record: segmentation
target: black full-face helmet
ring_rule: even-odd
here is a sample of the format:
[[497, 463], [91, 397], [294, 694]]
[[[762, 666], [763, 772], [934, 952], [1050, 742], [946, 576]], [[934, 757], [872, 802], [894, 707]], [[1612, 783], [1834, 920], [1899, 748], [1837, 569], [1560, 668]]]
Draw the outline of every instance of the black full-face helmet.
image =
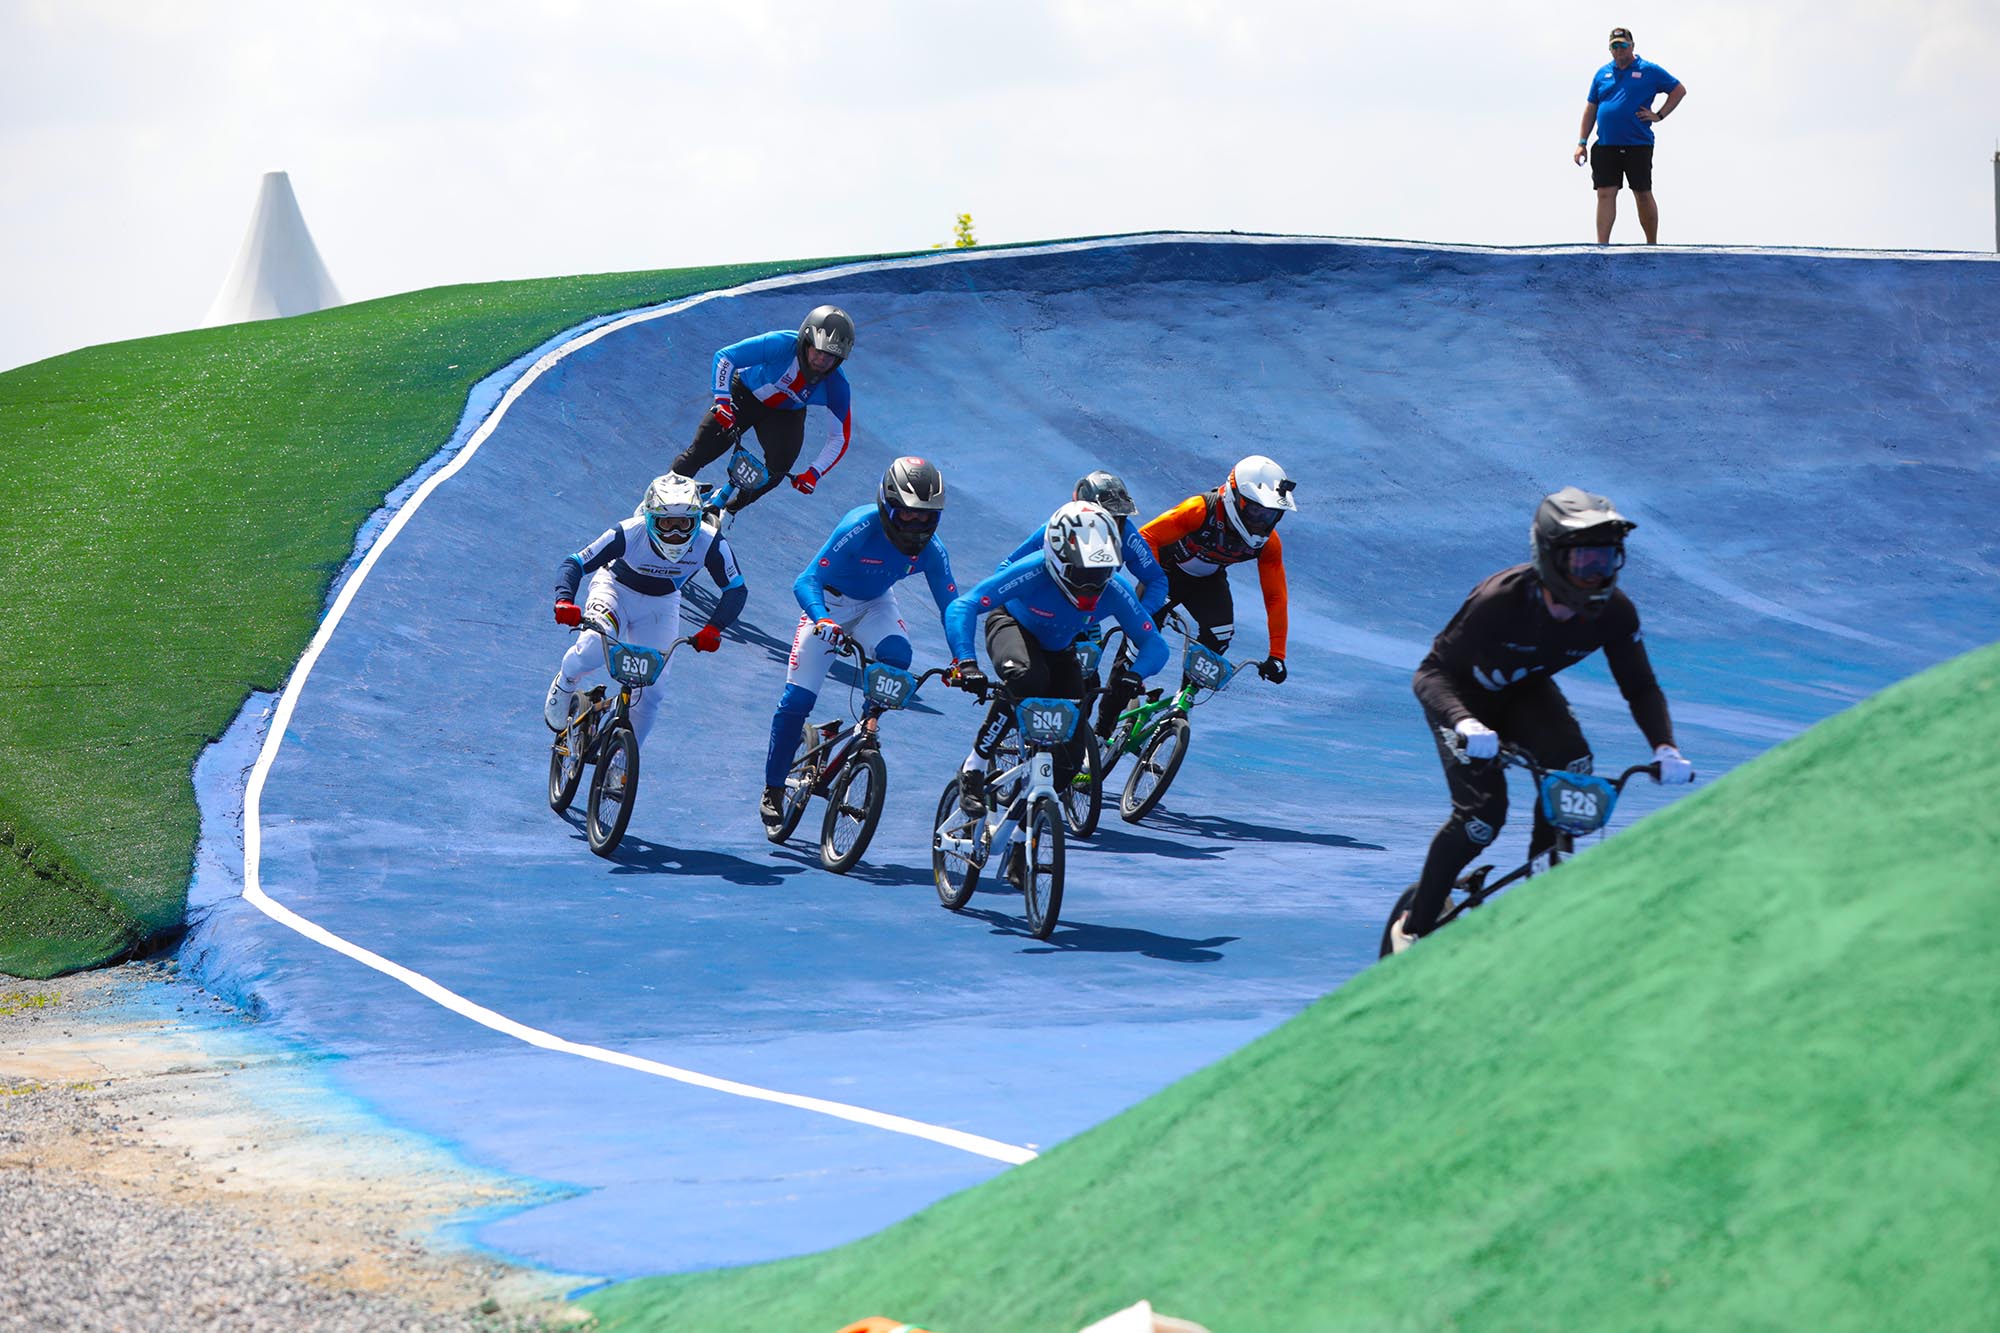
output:
[[1124, 482], [1116, 474], [1100, 469], [1088, 474], [1077, 481], [1072, 499], [1096, 504], [1113, 517], [1120, 530], [1124, 531], [1126, 519], [1136, 515], [1137, 506]]
[[797, 340], [796, 357], [802, 373], [812, 375], [807, 354], [812, 349], [831, 354], [843, 362], [852, 354], [856, 334], [853, 319], [843, 310], [833, 305], [824, 305], [813, 310], [801, 326]]
[[902, 457], [893, 461], [885, 471], [878, 488], [878, 513], [883, 528], [893, 545], [905, 555], [916, 556], [937, 531], [945, 501], [945, 490], [940, 471], [931, 463], [919, 457]]
[[1637, 525], [1618, 513], [1607, 498], [1570, 485], [1542, 499], [1530, 530], [1533, 567], [1542, 584], [1559, 603], [1588, 617], [1598, 614], [1610, 600], [1625, 558], [1624, 539]]

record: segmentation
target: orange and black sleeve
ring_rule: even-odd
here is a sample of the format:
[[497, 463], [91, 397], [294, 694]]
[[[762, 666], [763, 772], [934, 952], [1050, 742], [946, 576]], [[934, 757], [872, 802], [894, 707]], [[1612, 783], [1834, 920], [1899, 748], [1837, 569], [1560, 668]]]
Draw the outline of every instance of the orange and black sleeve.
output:
[[1288, 608], [1287, 585], [1283, 564], [1281, 538], [1274, 531], [1259, 552], [1257, 560], [1259, 580], [1266, 610], [1270, 656], [1282, 659], [1286, 654], [1288, 631]]
[[1162, 549], [1197, 531], [1206, 520], [1208, 511], [1206, 494], [1197, 494], [1142, 526], [1140, 532], [1157, 557]]

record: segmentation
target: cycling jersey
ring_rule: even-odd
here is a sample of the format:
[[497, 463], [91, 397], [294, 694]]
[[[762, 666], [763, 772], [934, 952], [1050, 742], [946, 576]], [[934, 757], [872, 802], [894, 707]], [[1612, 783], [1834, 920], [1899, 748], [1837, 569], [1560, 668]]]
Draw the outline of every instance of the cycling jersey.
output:
[[1165, 569], [1199, 577], [1211, 576], [1235, 564], [1255, 559], [1266, 613], [1270, 655], [1282, 659], [1286, 654], [1288, 631], [1288, 604], [1280, 535], [1274, 531], [1258, 546], [1248, 543], [1227, 516], [1221, 487], [1195, 495], [1146, 524], [1140, 531]]
[[[1140, 605], [1149, 616], [1156, 616], [1167, 600], [1168, 590], [1165, 575], [1151, 547], [1142, 537], [1137, 524], [1119, 520], [1120, 541], [1123, 564], [1120, 574], [1137, 592]], [[1046, 523], [1032, 533], [1002, 561], [1003, 565], [1043, 549], [1046, 541]]]
[[1094, 609], [1084, 611], [1069, 601], [1048, 571], [1039, 550], [1034, 556], [1011, 560], [951, 603], [945, 614], [945, 631], [954, 657], [962, 661], [976, 658], [974, 631], [979, 618], [1002, 608], [1045, 649], [1066, 650], [1085, 626], [1115, 615], [1138, 654], [1133, 668], [1143, 677], [1157, 672], [1169, 660], [1168, 646], [1127, 585], [1115, 579], [1105, 586]]
[[941, 618], [957, 592], [947, 551], [941, 539], [933, 536], [916, 556], [906, 555], [894, 546], [881, 524], [877, 506], [870, 502], [847, 512], [794, 583], [794, 594], [802, 609], [815, 620], [829, 618], [824, 597], [830, 591], [855, 602], [868, 601], [887, 593], [896, 582], [922, 571]]
[[618, 584], [651, 597], [677, 593], [697, 570], [705, 567], [722, 593], [712, 622], [723, 628], [733, 622], [747, 600], [747, 590], [727, 540], [709, 520], [700, 524], [687, 550], [674, 560], [660, 556], [646, 534], [646, 518], [636, 515], [608, 530], [586, 548], [565, 558], [559, 570], [556, 599], [573, 601], [585, 573], [605, 568]]
[[797, 358], [798, 336], [795, 331], [779, 330], [750, 337], [720, 349], [714, 356], [712, 391], [718, 397], [730, 397], [735, 379], [764, 406], [783, 411], [802, 411], [816, 403], [831, 413], [835, 422], [820, 452], [809, 467], [823, 476], [837, 464], [851, 441], [852, 428], [850, 387], [839, 365], [822, 377], [814, 378]]

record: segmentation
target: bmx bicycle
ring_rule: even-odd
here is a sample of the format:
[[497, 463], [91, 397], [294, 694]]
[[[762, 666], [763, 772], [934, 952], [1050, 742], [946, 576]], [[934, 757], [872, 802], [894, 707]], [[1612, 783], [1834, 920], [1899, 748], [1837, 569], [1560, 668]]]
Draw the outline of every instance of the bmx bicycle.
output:
[[1008, 881], [1022, 892], [1027, 925], [1034, 938], [1047, 939], [1058, 923], [1064, 887], [1065, 824], [1058, 801], [1054, 750], [1072, 736], [1082, 712], [1075, 700], [1031, 697], [1017, 701], [1013, 708], [1015, 742], [996, 745], [995, 772], [986, 778], [986, 810], [982, 816], [967, 815], [960, 804], [962, 774], [955, 774], [941, 794], [934, 823], [932, 858], [935, 885], [943, 907], [958, 912], [969, 902], [983, 868], [996, 850], [1002, 854]]
[[664, 652], [618, 640], [605, 621], [589, 616], [575, 630], [593, 629], [603, 637], [606, 667], [619, 686], [617, 695], [608, 697], [603, 684], [579, 693], [569, 722], [551, 741], [547, 794], [551, 809], [561, 815], [571, 806], [585, 768], [594, 766], [585, 804], [585, 829], [590, 851], [602, 857], [613, 853], [630, 822], [640, 769], [640, 747], [630, 721], [631, 705], [637, 693], [660, 679], [672, 654], [693, 636], [677, 637]]
[[1156, 807], [1176, 777], [1191, 744], [1191, 711], [1227, 688], [1242, 667], [1190, 637], [1185, 638], [1181, 687], [1169, 697], [1161, 686], [1148, 691], [1129, 709], [1120, 713], [1103, 748], [1102, 776], [1107, 777], [1127, 753], [1135, 757], [1135, 765], [1128, 775], [1119, 803], [1121, 819], [1134, 824]]
[[[1493, 763], [1527, 770], [1534, 780], [1540, 811], [1557, 832], [1556, 844], [1495, 879], [1489, 879], [1494, 866], [1483, 864], [1461, 876], [1452, 887], [1428, 935], [1480, 905], [1511, 884], [1548, 870], [1573, 855], [1576, 839], [1605, 829], [1626, 784], [1635, 776], [1648, 775], [1657, 783], [1661, 769], [1657, 761], [1631, 766], [1614, 779], [1544, 768], [1527, 749], [1504, 744]], [[1378, 957], [1391, 955], [1390, 929], [1413, 903], [1418, 885], [1413, 882], [1399, 895], [1383, 927]]]
[[919, 675], [873, 660], [859, 644], [845, 638], [839, 653], [854, 658], [861, 670], [863, 703], [856, 719], [804, 724], [804, 750], [787, 773], [781, 823], [765, 830], [772, 843], [783, 844], [795, 830], [813, 796], [824, 797], [826, 804], [819, 839], [820, 862], [827, 870], [843, 875], [860, 861], [876, 831], [884, 805], [888, 777], [877, 728], [883, 713], [907, 708], [924, 682], [944, 674], [945, 668], [933, 668]]

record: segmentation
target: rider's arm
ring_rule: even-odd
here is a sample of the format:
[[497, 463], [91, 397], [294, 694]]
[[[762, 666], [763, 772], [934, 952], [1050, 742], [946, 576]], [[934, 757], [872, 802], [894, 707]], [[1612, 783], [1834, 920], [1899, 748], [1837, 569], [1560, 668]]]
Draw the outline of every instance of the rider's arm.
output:
[[845, 376], [837, 368], [808, 397], [823, 397], [823, 404], [835, 420], [819, 454], [810, 466], [810, 470], [824, 477], [844, 455], [851, 441], [852, 431], [851, 394]]
[[1501, 623], [1509, 618], [1508, 608], [1498, 599], [1482, 596], [1476, 588], [1438, 635], [1413, 677], [1412, 687], [1423, 706], [1452, 725], [1474, 715], [1461, 690], [1461, 682], [1471, 680], [1474, 648], [1504, 632]]
[[944, 626], [949, 648], [955, 660], [963, 661], [976, 659], [975, 629], [979, 617], [1001, 606], [1008, 598], [1032, 586], [1042, 570], [1042, 561], [1038, 557], [1032, 561], [1010, 561], [951, 602], [945, 609]]
[[838, 546], [848, 534], [850, 526], [845, 521], [832, 531], [822, 546], [794, 582], [793, 591], [798, 604], [815, 621], [830, 619], [830, 614], [824, 602], [825, 580], [832, 570]]
[[1282, 545], [1280, 535], [1273, 531], [1257, 556], [1258, 577], [1266, 611], [1270, 657], [1281, 659], [1285, 658], [1288, 636], [1288, 613], [1287, 586], [1282, 557]]
[[1139, 599], [1142, 609], [1150, 616], [1156, 616], [1167, 600], [1167, 585], [1166, 578], [1152, 547], [1143, 537], [1138, 527], [1128, 521], [1124, 526], [1121, 541], [1125, 569], [1139, 586]]
[[1675, 744], [1668, 703], [1658, 683], [1645, 648], [1636, 609], [1621, 593], [1614, 593], [1613, 601], [1604, 614], [1610, 634], [1603, 647], [1607, 662], [1636, 723], [1652, 747]]
[[926, 545], [920, 566], [924, 573], [942, 622], [958, 593], [947, 550], [940, 539], [935, 537]]
[[1046, 523], [1036, 528], [1011, 552], [999, 564], [1004, 565], [1044, 549], [1046, 541]]
[[1140, 529], [1141, 535], [1156, 554], [1165, 547], [1198, 530], [1207, 519], [1207, 499], [1205, 495], [1195, 495], [1149, 522]]
[[1125, 631], [1130, 644], [1137, 652], [1130, 668], [1141, 676], [1150, 676], [1165, 666], [1170, 656], [1170, 650], [1151, 617], [1140, 606], [1130, 589], [1115, 578], [1106, 588], [1100, 600], [1101, 607], [1107, 604]]
[[718, 533], [710, 547], [705, 560], [705, 568], [720, 590], [717, 607], [709, 622], [719, 629], [728, 627], [739, 615], [747, 600], [747, 588], [726, 538]]
[[714, 357], [712, 391], [718, 397], [730, 396], [732, 378], [744, 365], [762, 362], [777, 356], [790, 356], [796, 347], [796, 336], [784, 331], [773, 331], [744, 339], [718, 350]]
[[573, 601], [585, 573], [596, 570], [624, 553], [625, 541], [623, 529], [621, 525], [608, 530], [584, 549], [565, 557], [559, 569], [555, 598], [560, 601]]

